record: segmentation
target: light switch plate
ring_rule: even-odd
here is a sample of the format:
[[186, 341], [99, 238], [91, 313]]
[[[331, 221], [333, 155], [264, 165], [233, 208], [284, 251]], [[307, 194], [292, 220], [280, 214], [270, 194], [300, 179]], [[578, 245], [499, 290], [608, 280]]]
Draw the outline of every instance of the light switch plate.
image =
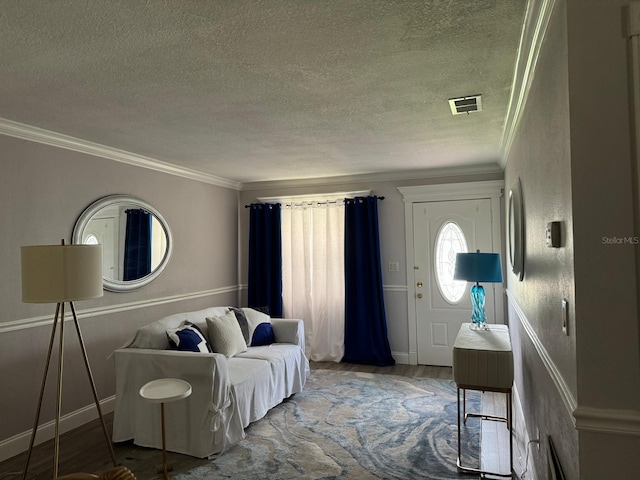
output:
[[560, 223], [561, 222], [557, 221], [547, 223], [546, 234], [546, 242], [548, 247], [559, 248], [561, 245], [561, 234]]
[[389, 262], [388, 265], [388, 271], [391, 272], [399, 272], [399, 263], [397, 262]]

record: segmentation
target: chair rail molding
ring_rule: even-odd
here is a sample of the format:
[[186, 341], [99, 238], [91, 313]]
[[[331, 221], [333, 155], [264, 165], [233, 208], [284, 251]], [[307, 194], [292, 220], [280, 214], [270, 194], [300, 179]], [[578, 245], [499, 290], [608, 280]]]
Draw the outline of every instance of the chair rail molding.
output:
[[577, 402], [562, 374], [551, 357], [518, 303], [511, 292], [506, 290], [507, 296], [509, 303], [513, 308], [522, 326], [533, 345], [548, 373], [557, 389], [565, 407], [573, 420], [573, 414], [577, 407]]
[[534, 346], [542, 362], [555, 385], [564, 404], [573, 421], [575, 427], [579, 430], [618, 435], [625, 435], [640, 436], [640, 410], [632, 410], [597, 408], [584, 405], [579, 405], [560, 371], [557, 367], [540, 339], [512, 294], [507, 289], [507, 296], [510, 304], [516, 313], [520, 323]]
[[[204, 297], [236, 292], [239, 290], [239, 286], [228, 286], [204, 291], [194, 292], [145, 300], [118, 304], [114, 305], [77, 310], [78, 314], [84, 319], [91, 317], [96, 317], [134, 310], [190, 300]], [[0, 323], [0, 334], [18, 330], [33, 328], [41, 326], [50, 326], [52, 321], [52, 315], [41, 316]], [[70, 312], [65, 315], [65, 322], [72, 319]]]

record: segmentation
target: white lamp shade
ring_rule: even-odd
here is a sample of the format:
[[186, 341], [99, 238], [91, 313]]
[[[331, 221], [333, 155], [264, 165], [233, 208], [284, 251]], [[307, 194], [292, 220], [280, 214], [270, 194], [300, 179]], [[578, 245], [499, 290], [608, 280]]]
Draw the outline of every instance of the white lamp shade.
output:
[[57, 303], [101, 297], [103, 293], [102, 262], [102, 245], [43, 245], [39, 246], [21, 246], [22, 282], [22, 301], [28, 303]]

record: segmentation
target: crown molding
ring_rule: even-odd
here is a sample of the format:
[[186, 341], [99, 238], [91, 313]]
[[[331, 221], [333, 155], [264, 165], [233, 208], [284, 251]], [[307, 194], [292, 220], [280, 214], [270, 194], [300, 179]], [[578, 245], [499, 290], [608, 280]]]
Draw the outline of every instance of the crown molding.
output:
[[503, 168], [497, 163], [489, 163], [452, 167], [432, 168], [417, 170], [397, 171], [314, 178], [249, 182], [241, 183], [172, 164], [148, 157], [52, 131], [2, 118], [0, 118], [0, 134], [82, 153], [193, 180], [236, 190], [255, 190], [277, 188], [331, 186], [346, 184], [409, 180], [480, 175], [503, 174]]
[[340, 176], [299, 179], [252, 182], [243, 183], [241, 190], [246, 191], [280, 188], [307, 187], [319, 187], [365, 183], [425, 179], [490, 174], [503, 174], [503, 169], [496, 163], [489, 163], [454, 167], [433, 168], [418, 170], [397, 171]]
[[0, 134], [48, 145], [115, 161], [201, 182], [237, 190], [241, 187], [240, 183], [194, 170], [178, 166], [149, 157], [144, 156], [55, 132], [9, 120], [4, 118], [0, 118]]
[[504, 180], [493, 180], [489, 181], [469, 182], [450, 184], [443, 184], [416, 186], [399, 187], [397, 188], [403, 196], [403, 200], [405, 204], [410, 204], [418, 202], [447, 201], [465, 199], [498, 198], [502, 197], [504, 190]]
[[508, 108], [502, 136], [502, 150], [500, 160], [500, 165], [504, 170], [520, 122], [523, 114], [533, 80], [541, 48], [544, 41], [552, 13], [557, 0], [530, 0], [528, 4], [521, 35]]

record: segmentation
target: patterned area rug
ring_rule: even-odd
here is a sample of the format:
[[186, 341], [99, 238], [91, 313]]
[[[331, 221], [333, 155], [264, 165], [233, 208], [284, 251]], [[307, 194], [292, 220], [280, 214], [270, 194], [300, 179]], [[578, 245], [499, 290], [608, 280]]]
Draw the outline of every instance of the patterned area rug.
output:
[[[415, 479], [419, 478], [434, 479], [471, 478], [468, 474], [457, 473], [456, 387], [450, 380], [405, 377], [393, 375], [321, 370], [314, 370], [304, 391], [271, 410], [267, 416], [246, 428], [246, 438], [219, 457], [187, 472], [173, 472], [174, 480], [198, 480], [227, 478], [250, 479]], [[462, 428], [463, 452], [479, 451], [479, 424], [470, 421], [468, 426]], [[480, 411], [480, 393], [467, 391], [467, 411]], [[477, 464], [477, 457], [470, 456], [463, 459], [466, 465]]]

